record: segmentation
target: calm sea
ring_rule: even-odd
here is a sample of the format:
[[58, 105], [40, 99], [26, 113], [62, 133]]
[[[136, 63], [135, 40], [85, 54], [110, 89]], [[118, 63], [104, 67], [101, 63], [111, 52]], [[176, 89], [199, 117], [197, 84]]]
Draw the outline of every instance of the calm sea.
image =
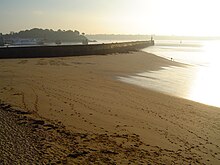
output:
[[169, 60], [173, 59], [175, 61], [187, 64], [189, 64], [185, 67], [165, 67], [160, 70], [156, 71], [151, 71], [139, 73], [133, 76], [133, 75], [125, 77], [118, 77], [121, 81], [152, 89], [160, 92], [179, 97], [184, 98], [205, 104], [220, 107], [220, 40], [200, 41], [185, 41], [187, 40], [181, 41], [177, 40], [167, 41], [160, 41], [156, 41], [156, 45], [148, 48], [144, 49], [144, 51], [160, 56]]

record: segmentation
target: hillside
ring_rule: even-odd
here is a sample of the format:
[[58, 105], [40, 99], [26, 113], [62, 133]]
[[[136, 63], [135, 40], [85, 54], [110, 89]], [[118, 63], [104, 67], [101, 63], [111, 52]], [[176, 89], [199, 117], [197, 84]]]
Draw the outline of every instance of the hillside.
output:
[[45, 29], [33, 28], [33, 29], [21, 31], [19, 32], [12, 32], [9, 34], [7, 34], [3, 35], [3, 37], [6, 41], [12, 39], [12, 38], [29, 39], [40, 39], [45, 41], [43, 42], [53, 42], [57, 41], [68, 42], [81, 42], [87, 38], [84, 35], [80, 34], [80, 32], [76, 30], [74, 31], [70, 30], [64, 31], [66, 30], [60, 30], [55, 31], [51, 29]]

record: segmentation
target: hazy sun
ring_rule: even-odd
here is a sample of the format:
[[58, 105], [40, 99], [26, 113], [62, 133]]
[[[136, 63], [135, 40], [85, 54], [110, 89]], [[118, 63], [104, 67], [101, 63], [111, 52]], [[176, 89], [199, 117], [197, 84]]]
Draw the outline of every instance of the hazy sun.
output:
[[184, 0], [179, 1], [175, 0], [147, 0], [127, 0], [126, 3], [122, 4], [120, 10], [113, 12], [112, 17], [112, 22], [115, 22], [114, 26], [119, 25], [121, 26], [121, 28], [128, 32], [145, 33], [157, 33], [161, 34], [194, 35], [220, 35], [220, 24], [218, 20], [218, 16], [220, 15], [220, 11], [218, 8], [220, 5], [220, 1], [214, 0], [206, 0], [202, 1], [198, 0]]

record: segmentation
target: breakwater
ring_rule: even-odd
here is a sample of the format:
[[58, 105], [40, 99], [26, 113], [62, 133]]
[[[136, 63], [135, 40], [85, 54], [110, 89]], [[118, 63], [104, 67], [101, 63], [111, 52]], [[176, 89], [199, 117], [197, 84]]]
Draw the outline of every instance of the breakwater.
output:
[[53, 57], [60, 57], [73, 56], [94, 55], [102, 55], [116, 53], [125, 53], [131, 51], [136, 51], [144, 48], [150, 46], [154, 45], [154, 41], [137, 41], [133, 42], [112, 43], [105, 44], [101, 44], [81, 45], [70, 45], [50, 46], [34, 46], [28, 47], [30, 46], [24, 47], [8, 47], [0, 48], [0, 58], [32, 58]]

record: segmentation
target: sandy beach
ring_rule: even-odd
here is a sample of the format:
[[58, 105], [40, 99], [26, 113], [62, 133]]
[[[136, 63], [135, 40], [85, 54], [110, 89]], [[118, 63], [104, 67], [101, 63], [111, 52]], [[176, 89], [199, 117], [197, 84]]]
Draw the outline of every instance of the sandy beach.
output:
[[[29, 153], [22, 157], [23, 151], [17, 157], [12, 153], [15, 151], [2, 151], [5, 156], [0, 158], [0, 163], [9, 164], [16, 161], [21, 162], [67, 164], [220, 164], [220, 108], [213, 107], [174, 97], [118, 81], [116, 76], [124, 76], [146, 71], [158, 70], [167, 66], [184, 66], [184, 65], [143, 52], [135, 52], [127, 54], [115, 54], [103, 56], [92, 56], [49, 58], [21, 59], [0, 59], [0, 84], [1, 116], [9, 116], [8, 118], [0, 117], [1, 123], [16, 123], [14, 128], [20, 131], [21, 136], [12, 136], [19, 131], [7, 136], [24, 140], [26, 138], [28, 142], [24, 148], [29, 148]], [[4, 130], [8, 130], [8, 126], [1, 125], [0, 137], [4, 137]], [[8, 146], [23, 146], [15, 141]], [[4, 148], [5, 142], [0, 140], [0, 148]], [[35, 155], [32, 160], [27, 160], [28, 155]]]

